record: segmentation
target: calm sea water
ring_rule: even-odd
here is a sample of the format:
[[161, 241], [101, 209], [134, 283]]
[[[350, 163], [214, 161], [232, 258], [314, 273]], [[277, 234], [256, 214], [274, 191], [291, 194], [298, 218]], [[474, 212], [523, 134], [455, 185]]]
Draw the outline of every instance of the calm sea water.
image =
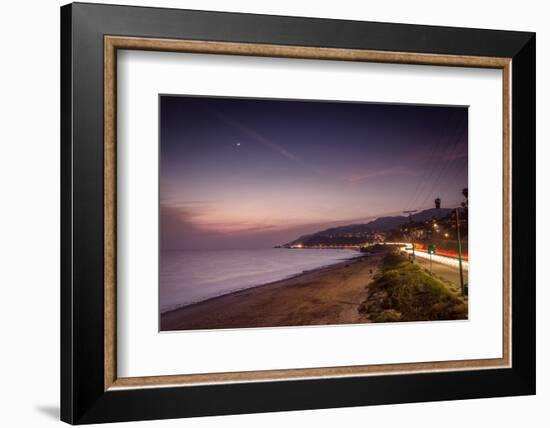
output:
[[358, 251], [348, 250], [339, 250], [277, 249], [236, 250], [213, 250], [167, 251], [161, 253], [160, 262], [160, 310], [163, 312], [213, 297], [279, 280], [316, 268], [359, 256]]

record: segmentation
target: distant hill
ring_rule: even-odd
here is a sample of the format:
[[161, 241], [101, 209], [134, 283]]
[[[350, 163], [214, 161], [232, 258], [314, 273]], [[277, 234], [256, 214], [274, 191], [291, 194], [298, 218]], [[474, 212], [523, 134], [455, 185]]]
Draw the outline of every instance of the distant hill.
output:
[[[432, 219], [433, 217], [438, 218], [442, 218], [447, 216], [454, 208], [440, 208], [439, 210], [435, 208], [425, 210], [421, 211], [412, 215], [413, 221], [420, 222]], [[408, 217], [405, 218], [408, 220]]]
[[[295, 240], [284, 245], [289, 246], [300, 244], [311, 245], [326, 244], [341, 241], [341, 238], [362, 240], [369, 234], [380, 232], [386, 232], [392, 230], [397, 229], [409, 221], [409, 216], [389, 216], [385, 217], [380, 217], [370, 222], [363, 224], [353, 224], [331, 228], [311, 234], [302, 236]], [[447, 216], [452, 210], [451, 208], [442, 208], [440, 209], [432, 208], [413, 214], [412, 219], [415, 222], [423, 222], [434, 218], [439, 218]]]

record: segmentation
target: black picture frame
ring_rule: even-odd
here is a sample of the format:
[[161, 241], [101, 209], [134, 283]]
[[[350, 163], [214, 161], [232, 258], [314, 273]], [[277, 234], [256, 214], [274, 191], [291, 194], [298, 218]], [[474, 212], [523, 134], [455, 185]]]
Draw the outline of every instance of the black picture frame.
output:
[[[61, 7], [61, 420], [73, 424], [78, 424], [308, 409], [535, 394], [535, 97], [535, 33], [259, 15], [75, 3]], [[104, 390], [104, 253], [103, 113], [104, 35], [358, 49], [436, 54], [502, 57], [512, 58], [512, 277], [512, 368], [439, 372], [374, 376], [119, 390]]]

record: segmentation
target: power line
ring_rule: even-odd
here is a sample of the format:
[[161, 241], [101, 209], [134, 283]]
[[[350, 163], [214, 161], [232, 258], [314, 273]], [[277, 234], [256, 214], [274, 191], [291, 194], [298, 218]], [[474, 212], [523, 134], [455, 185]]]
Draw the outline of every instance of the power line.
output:
[[[450, 166], [448, 162], [440, 161], [441, 165], [438, 175], [436, 172], [436, 178], [428, 188], [429, 190], [424, 199], [421, 205], [426, 204], [427, 200], [434, 195], [434, 193], [440, 183], [441, 178], [444, 172], [448, 171]], [[452, 148], [450, 152], [451, 157], [454, 157], [456, 153], [456, 150], [461, 140], [462, 134], [462, 130], [457, 124], [454, 133], [454, 142]]]
[[417, 186], [409, 201], [406, 206], [409, 208], [413, 208], [414, 204], [424, 189], [427, 182], [429, 182], [437, 167], [440, 155], [445, 148], [445, 144], [440, 141], [442, 140], [435, 139], [435, 141], [432, 149], [430, 152], [430, 158], [426, 166], [423, 170], [422, 178], [417, 182]]
[[[430, 157], [426, 165], [423, 169], [422, 176], [417, 182], [415, 189], [411, 194], [411, 196], [405, 206], [410, 209], [413, 203], [417, 199], [420, 188], [424, 181], [427, 176], [428, 171], [432, 171], [437, 165], [438, 160], [438, 156], [434, 156], [437, 148], [438, 155], [444, 144], [441, 144], [440, 140], [435, 137], [429, 151]], [[456, 115], [456, 111], [453, 111], [451, 117], [452, 119]]]
[[[440, 177], [447, 164], [441, 159], [447, 150], [448, 153], [448, 144], [440, 144], [438, 150], [437, 154], [434, 154], [433, 159], [433, 166], [429, 169], [430, 172], [427, 180], [423, 180], [420, 189], [417, 193], [409, 206], [412, 208], [414, 205], [422, 196], [426, 190], [431, 188], [430, 183], [431, 184], [434, 177]], [[453, 132], [447, 135], [446, 142], [454, 141], [452, 152], [454, 154], [457, 142], [460, 138], [461, 126], [462, 122], [459, 117], [453, 129]], [[432, 190], [424, 200], [423, 204], [431, 195]]]

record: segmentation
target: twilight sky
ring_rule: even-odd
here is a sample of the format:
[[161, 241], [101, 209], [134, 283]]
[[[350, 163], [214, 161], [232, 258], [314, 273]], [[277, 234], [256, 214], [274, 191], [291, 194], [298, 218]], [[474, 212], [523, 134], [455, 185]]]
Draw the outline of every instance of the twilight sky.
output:
[[401, 215], [403, 210], [432, 208], [434, 197], [441, 197], [443, 207], [457, 206], [462, 200], [461, 191], [467, 184], [467, 108], [408, 105], [173, 96], [160, 96], [160, 187], [161, 249], [257, 248], [286, 243], [301, 235], [337, 225], [366, 222], [383, 215]]

